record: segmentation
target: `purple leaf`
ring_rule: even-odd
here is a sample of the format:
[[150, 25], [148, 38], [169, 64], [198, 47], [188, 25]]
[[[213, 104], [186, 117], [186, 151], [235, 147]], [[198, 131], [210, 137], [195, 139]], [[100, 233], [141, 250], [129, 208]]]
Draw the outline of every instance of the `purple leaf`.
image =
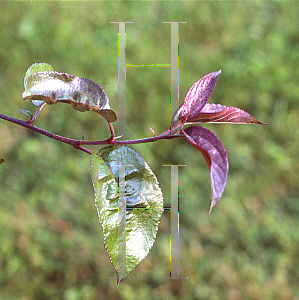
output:
[[214, 90], [218, 77], [221, 73], [221, 70], [209, 73], [200, 79], [191, 87], [186, 96], [183, 106], [183, 113], [184, 119], [188, 121], [199, 113], [206, 104], [210, 96]]
[[209, 213], [219, 200], [222, 195], [227, 182], [228, 170], [229, 165], [228, 164], [227, 154], [223, 146], [215, 134], [209, 130], [199, 126], [192, 126], [180, 131], [182, 131], [190, 143], [200, 151], [204, 157], [206, 161], [209, 168], [210, 173], [211, 187], [211, 197], [209, 209]]
[[183, 130], [184, 125], [188, 124], [203, 123], [223, 123], [244, 124], [248, 123], [253, 124], [266, 124], [259, 121], [248, 113], [238, 108], [230, 106], [228, 107], [218, 104], [208, 103], [207, 102], [214, 89], [221, 71], [210, 73], [200, 79], [191, 87], [186, 96], [183, 104], [177, 109], [172, 118], [171, 125], [171, 134], [175, 134], [179, 130], [183, 133], [191, 144], [200, 150], [206, 161], [210, 170], [211, 188], [212, 194], [210, 204], [209, 213], [222, 196], [227, 181], [228, 169], [228, 161], [226, 152], [216, 135], [209, 130], [198, 126], [193, 126], [189, 127], [185, 130]]
[[227, 107], [219, 104], [207, 103], [198, 114], [193, 117], [189, 119], [187, 123], [191, 124], [192, 123], [221, 123], [248, 124], [266, 124], [259, 121], [255, 118], [245, 111], [236, 107], [231, 106]]
[[208, 101], [210, 96], [214, 90], [218, 77], [221, 73], [221, 69], [220, 71], [210, 73], [201, 78], [195, 83], [193, 85], [188, 92], [186, 96], [183, 104], [177, 109], [172, 118], [172, 122], [171, 123], [173, 132], [179, 128], [181, 129], [184, 125], [190, 119], [194, 117], [201, 111]]

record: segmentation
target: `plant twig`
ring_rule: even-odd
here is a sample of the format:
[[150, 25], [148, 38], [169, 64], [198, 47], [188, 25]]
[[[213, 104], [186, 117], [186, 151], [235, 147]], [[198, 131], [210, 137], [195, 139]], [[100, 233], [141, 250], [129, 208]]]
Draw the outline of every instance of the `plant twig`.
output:
[[42, 109], [46, 104], [46, 102], [43, 102], [38, 108], [36, 112], [32, 118], [28, 121], [26, 122], [29, 124], [31, 124], [36, 118]]
[[114, 130], [112, 124], [108, 122], [110, 128], [111, 134], [111, 138], [104, 140], [92, 141], [88, 141], [71, 139], [61, 136], [55, 134], [39, 128], [33, 125], [32, 125], [25, 121], [7, 116], [0, 113], [0, 118], [5, 120], [16, 124], [29, 129], [33, 131], [64, 143], [74, 146], [76, 148], [89, 154], [93, 153], [91, 151], [81, 146], [84, 145], [86, 146], [91, 145], [105, 145], [114, 144], [119, 145], [138, 144], [143, 143], [154, 142], [158, 140], [167, 139], [171, 139], [181, 137], [185, 136], [180, 134], [172, 135], [166, 135], [163, 132], [161, 135], [148, 138], [132, 140], [122, 141], [118, 141], [115, 139]]

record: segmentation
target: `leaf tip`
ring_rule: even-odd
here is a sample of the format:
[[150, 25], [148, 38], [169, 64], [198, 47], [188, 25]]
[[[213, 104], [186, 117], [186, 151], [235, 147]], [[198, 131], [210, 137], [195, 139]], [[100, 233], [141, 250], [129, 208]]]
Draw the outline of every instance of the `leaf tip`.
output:
[[117, 286], [119, 286], [121, 282], [122, 282], [128, 277], [124, 278], [121, 278], [123, 279], [117, 278]]
[[259, 124], [264, 125], [270, 125], [270, 123], [264, 123], [259, 121], [258, 125]]
[[217, 77], [222, 73], [222, 69], [220, 69], [220, 70], [215, 72], [215, 77]]
[[212, 210], [219, 200], [220, 199], [216, 199], [212, 198], [210, 202], [209, 211], [208, 210], [208, 214], [209, 216]]

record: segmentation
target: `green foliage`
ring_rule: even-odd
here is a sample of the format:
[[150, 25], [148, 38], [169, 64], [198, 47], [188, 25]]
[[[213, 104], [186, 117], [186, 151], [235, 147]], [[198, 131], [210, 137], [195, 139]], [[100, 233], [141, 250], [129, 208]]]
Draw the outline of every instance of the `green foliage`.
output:
[[[169, 276], [169, 242], [170, 224], [168, 211], [163, 214], [155, 244], [148, 256], [130, 275], [136, 279], [125, 280], [117, 289], [115, 285], [115, 272], [106, 253], [94, 206], [88, 155], [4, 121], [0, 122], [0, 155], [7, 160], [0, 168], [0, 266], [0, 299], [48, 299], [187, 299], [213, 300], [224, 299], [270, 299], [292, 300], [298, 298], [299, 214], [299, 195], [298, 176], [299, 138], [298, 125], [299, 5], [295, 2], [150, 2], [0, 2], [0, 113], [18, 117], [20, 108], [32, 110], [32, 103], [21, 102], [23, 73], [33, 62], [42, 61], [51, 63], [59, 71], [89, 78], [105, 87], [112, 108], [117, 110], [118, 86], [118, 28], [109, 21], [128, 20], [136, 23], [126, 25], [127, 43], [127, 63], [170, 63], [170, 25], [161, 21], [187, 21], [179, 26], [180, 41], [180, 86], [179, 95], [181, 104], [191, 84], [212, 70], [222, 69], [221, 79], [211, 97], [211, 102], [239, 107], [270, 126], [264, 127], [241, 125], [204, 125], [218, 135], [227, 152], [230, 165], [227, 185], [221, 201], [208, 217], [207, 212], [210, 193], [209, 178], [204, 158], [185, 141], [166, 141], [132, 147], [142, 155], [158, 178], [167, 207], [170, 197], [170, 171], [163, 164], [183, 164], [188, 166], [179, 168], [180, 238], [180, 276], [188, 276], [188, 280], [168, 280], [162, 278]], [[127, 68], [127, 137], [139, 138], [151, 135], [150, 126], [157, 134], [168, 129], [170, 121], [169, 102], [170, 68]], [[104, 121], [96, 114], [83, 114], [62, 105], [55, 105], [40, 112], [36, 125], [57, 134], [80, 139], [83, 131], [86, 140], [106, 139], [109, 132]]]
[[105, 246], [118, 275], [118, 283], [124, 280], [147, 255], [155, 240], [158, 228], [158, 224], [162, 216], [163, 210], [163, 196], [157, 180], [155, 176], [140, 154], [127, 147], [110, 146], [102, 149], [98, 154], [93, 154], [91, 166], [94, 190], [99, 218], [103, 231]]

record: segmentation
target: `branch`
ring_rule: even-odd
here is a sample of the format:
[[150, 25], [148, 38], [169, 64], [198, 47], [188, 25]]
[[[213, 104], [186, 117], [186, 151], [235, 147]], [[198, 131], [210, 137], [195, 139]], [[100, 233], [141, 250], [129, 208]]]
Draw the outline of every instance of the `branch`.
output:
[[48, 103], [44, 102], [38, 107], [38, 109], [33, 117], [28, 121], [26, 122], [29, 124], [31, 124], [36, 118], [41, 111], [43, 107]]
[[33, 125], [32, 125], [25, 121], [7, 116], [0, 113], [0, 118], [5, 120], [16, 124], [29, 129], [33, 131], [59, 141], [73, 146], [77, 149], [81, 150], [89, 154], [93, 153], [81, 145], [105, 145], [114, 144], [119, 145], [138, 144], [143, 143], [154, 142], [158, 140], [167, 139], [171, 139], [179, 137], [184, 137], [184, 135], [179, 134], [173, 135], [169, 135], [169, 131], [167, 131], [158, 136], [147, 138], [134, 140], [122, 141], [118, 141], [114, 139], [114, 130], [110, 128], [112, 135], [109, 139], [104, 140], [92, 141], [76, 140], [57, 135], [39, 128]]

